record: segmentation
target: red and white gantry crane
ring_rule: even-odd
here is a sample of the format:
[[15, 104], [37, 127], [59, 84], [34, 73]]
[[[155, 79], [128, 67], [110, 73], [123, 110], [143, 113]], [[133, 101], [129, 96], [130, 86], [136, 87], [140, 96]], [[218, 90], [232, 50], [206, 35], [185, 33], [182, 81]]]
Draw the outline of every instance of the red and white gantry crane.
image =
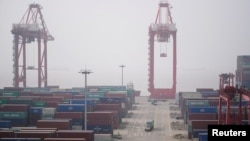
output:
[[[48, 80], [47, 67], [47, 42], [49, 41], [53, 41], [54, 37], [50, 34], [46, 25], [41, 11], [42, 7], [38, 4], [30, 4], [29, 7], [25, 13], [21, 20], [18, 24], [13, 24], [13, 26], [11, 32], [14, 36], [13, 45], [13, 62], [14, 60], [13, 69], [14, 76], [13, 81], [13, 86], [16, 87], [21, 87], [20, 83], [22, 83], [22, 87], [26, 87], [27, 85], [27, 74], [26, 76], [27, 71], [25, 70], [30, 69], [37, 70], [38, 72], [38, 87], [42, 87], [42, 82], [46, 88]], [[27, 66], [26, 63], [26, 48], [28, 47], [25, 45], [29, 43], [37, 41], [38, 53], [38, 64], [37, 68], [33, 66]]]
[[[149, 99], [152, 100], [162, 100], [171, 99], [175, 98], [176, 88], [176, 66], [177, 62], [176, 45], [176, 31], [177, 33], [176, 25], [173, 23], [170, 10], [171, 6], [170, 5], [167, 1], [160, 1], [156, 19], [154, 23], [149, 26], [149, 33], [148, 31], [149, 37], [149, 41], [148, 39], [149, 47], [149, 63], [149, 67], [148, 72], [149, 70], [148, 79], [148, 83], [149, 81], [148, 88], [149, 93], [150, 91], [150, 95]], [[154, 67], [155, 67], [154, 63], [155, 59], [154, 53], [155, 45], [155, 39], [157, 42], [164, 43], [168, 43], [170, 39], [171, 35], [172, 36], [173, 44], [173, 81], [172, 88], [156, 88], [154, 84], [154, 80], [155, 76], [154, 75], [155, 71]], [[161, 52], [160, 57], [167, 57], [166, 53], [162, 53]]]

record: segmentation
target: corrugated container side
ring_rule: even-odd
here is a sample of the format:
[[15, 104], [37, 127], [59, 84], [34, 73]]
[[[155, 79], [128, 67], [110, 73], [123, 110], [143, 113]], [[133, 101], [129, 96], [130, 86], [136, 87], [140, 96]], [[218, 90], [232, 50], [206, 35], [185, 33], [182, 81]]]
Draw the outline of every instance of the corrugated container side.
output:
[[72, 123], [71, 119], [54, 119], [50, 120], [38, 120], [37, 123], [37, 128], [57, 128], [59, 130], [71, 130], [72, 128]]
[[25, 132], [20, 131], [18, 132], [13, 133], [15, 134], [16, 138], [38, 138], [42, 140], [44, 140], [44, 138], [49, 138], [53, 137], [54, 139], [55, 135], [55, 132], [48, 132], [50, 131], [46, 132], [44, 131], [40, 132], [36, 131], [38, 132], [31, 132], [23, 131]]
[[[70, 99], [70, 104], [85, 104], [85, 99]], [[86, 102], [87, 100], [87, 106], [93, 106], [99, 102], [95, 100], [90, 99], [92, 100], [88, 100], [87, 98]]]
[[15, 138], [15, 136], [14, 131], [10, 130], [0, 130], [0, 138]]
[[58, 104], [57, 108], [56, 109], [57, 112], [81, 112], [85, 111], [85, 104]]
[[218, 124], [218, 120], [191, 120], [193, 121], [189, 121], [191, 122], [192, 130], [193, 131], [195, 129], [207, 129], [208, 125], [217, 125]]
[[59, 138], [85, 138], [86, 140], [87, 141], [94, 141], [94, 131], [90, 130], [85, 131], [87, 130], [57, 130], [56, 133], [56, 137]]
[[199, 133], [198, 136], [198, 140], [201, 141], [208, 141], [208, 133]]
[[205, 99], [203, 100], [193, 100], [187, 99], [185, 102], [185, 106], [190, 106], [188, 107], [193, 106], [209, 106], [209, 101]]
[[30, 106], [32, 105], [33, 101], [33, 100], [28, 98], [26, 99], [19, 99], [18, 97], [16, 98], [12, 98], [8, 100], [8, 104], [26, 104]]
[[188, 110], [189, 113], [217, 113], [217, 107], [189, 107]]
[[208, 131], [208, 129], [194, 129], [192, 132], [192, 138], [199, 138], [199, 134], [202, 133], [207, 133]]
[[44, 141], [86, 141], [86, 139], [84, 138], [44, 138]]
[[39, 96], [19, 96], [16, 98], [21, 99], [29, 99], [33, 101], [40, 101], [41, 99], [41, 97]]
[[[9, 120], [0, 120], [0, 128], [11, 128], [11, 121]], [[0, 136], [0, 138], [1, 138], [1, 137]]]
[[1, 99], [0, 97], [0, 105], [5, 104], [7, 104], [8, 99]]
[[218, 118], [218, 117], [217, 113], [188, 113], [187, 121], [188, 120], [217, 120]]
[[27, 112], [0, 112], [0, 119], [23, 119], [27, 118]]
[[94, 125], [88, 124], [87, 127], [88, 130], [93, 130], [95, 134], [113, 134], [113, 129], [111, 125]]

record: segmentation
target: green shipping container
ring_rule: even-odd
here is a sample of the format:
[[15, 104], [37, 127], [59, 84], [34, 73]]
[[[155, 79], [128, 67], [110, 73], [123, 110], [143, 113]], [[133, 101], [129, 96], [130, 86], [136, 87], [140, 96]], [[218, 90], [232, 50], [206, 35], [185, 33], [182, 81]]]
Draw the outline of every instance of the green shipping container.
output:
[[186, 100], [185, 105], [186, 106], [209, 106], [209, 101], [207, 100]]
[[91, 92], [87, 94], [87, 98], [90, 99], [96, 99], [101, 98], [106, 96], [106, 92]]
[[2, 96], [18, 96], [20, 94], [16, 91], [2, 91]]
[[27, 118], [27, 112], [0, 112], [0, 118], [3, 119], [22, 119]]
[[33, 100], [31, 99], [9, 99], [8, 102], [8, 104], [23, 104], [32, 105], [33, 104]]
[[35, 107], [45, 107], [46, 106], [46, 102], [44, 101], [33, 101], [32, 106]]
[[0, 105], [3, 104], [7, 104], [7, 99], [0, 99]]

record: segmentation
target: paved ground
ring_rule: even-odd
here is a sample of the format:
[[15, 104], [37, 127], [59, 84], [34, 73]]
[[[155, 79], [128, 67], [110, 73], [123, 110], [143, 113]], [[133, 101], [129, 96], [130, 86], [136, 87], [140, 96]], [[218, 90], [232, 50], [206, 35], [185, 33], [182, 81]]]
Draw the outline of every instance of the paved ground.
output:
[[[122, 139], [120, 140], [127, 141], [132, 141], [130, 140], [137, 141], [151, 140], [158, 141], [178, 141], [180, 140], [185, 141], [189, 141], [191, 140], [187, 138], [187, 131], [185, 125], [183, 124], [183, 120], [177, 120], [173, 117], [177, 117], [180, 112], [177, 105], [173, 104], [176, 102], [173, 100], [169, 100], [165, 102], [157, 102], [157, 105], [154, 105], [147, 101], [147, 97], [137, 97], [136, 100], [136, 104], [134, 105], [133, 110], [130, 110], [128, 115], [127, 117], [123, 119], [123, 122], [119, 129], [114, 130], [114, 134], [118, 134], [122, 135]], [[149, 132], [145, 132], [144, 127], [145, 129], [145, 124], [147, 119], [154, 119], [155, 123], [155, 127], [153, 130]]]

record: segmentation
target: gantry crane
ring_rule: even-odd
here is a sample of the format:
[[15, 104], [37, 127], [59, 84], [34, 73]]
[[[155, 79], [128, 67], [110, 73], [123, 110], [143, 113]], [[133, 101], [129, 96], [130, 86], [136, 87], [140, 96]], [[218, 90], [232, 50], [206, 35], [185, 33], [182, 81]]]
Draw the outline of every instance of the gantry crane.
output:
[[[13, 24], [13, 26], [11, 32], [14, 36], [13, 45], [13, 62], [14, 60], [13, 68], [13, 74], [14, 72], [13, 85], [15, 87], [21, 87], [20, 84], [21, 83], [23, 84], [23, 88], [27, 86], [26, 77], [26, 70], [29, 69], [37, 70], [38, 72], [38, 87], [42, 87], [42, 83], [44, 83], [44, 87], [48, 86], [47, 85], [48, 78], [47, 69], [47, 42], [49, 41], [53, 41], [54, 37], [50, 34], [46, 25], [41, 11], [42, 7], [38, 4], [30, 4], [29, 7], [22, 18], [18, 24]], [[30, 43], [37, 41], [38, 49], [38, 65], [36, 69], [34, 66], [26, 66], [26, 44]]]
[[[242, 124], [242, 110], [243, 108], [247, 108], [247, 110], [249, 110], [249, 105], [248, 106], [248, 107], [243, 107], [242, 104], [242, 99], [248, 101], [248, 105], [250, 101], [250, 91], [245, 88], [241, 86], [234, 86], [234, 79], [235, 75], [231, 73], [222, 73], [224, 74], [220, 74], [219, 99], [218, 118], [218, 124]], [[233, 108], [232, 102], [234, 102], [237, 101], [237, 103]], [[250, 115], [248, 115], [248, 125], [250, 122]], [[225, 107], [223, 107], [223, 99], [226, 103]], [[221, 112], [224, 111], [225, 111], [225, 113]], [[225, 110], [222, 109], [225, 108]], [[248, 111], [248, 112], [249, 113], [250, 111]]]
[[[148, 31], [149, 37], [149, 41], [148, 39], [149, 47], [149, 60], [149, 70], [148, 68], [149, 73], [148, 76], [149, 76], [148, 80], [149, 82], [148, 86], [148, 90], [150, 94], [149, 100], [162, 100], [171, 99], [175, 98], [176, 88], [176, 65], [177, 61], [176, 48], [176, 34], [177, 30], [175, 25], [172, 20], [170, 9], [171, 8], [170, 4], [166, 1], [160, 1], [156, 19], [154, 23], [149, 26], [149, 33]], [[155, 55], [154, 57], [155, 37], [157, 42], [162, 43], [168, 43], [170, 39], [171, 35], [172, 36], [173, 44], [173, 83], [172, 88], [155, 88], [154, 83], [154, 74], [155, 72], [154, 65]], [[167, 53], [162, 53], [161, 52], [160, 57], [167, 57]]]

